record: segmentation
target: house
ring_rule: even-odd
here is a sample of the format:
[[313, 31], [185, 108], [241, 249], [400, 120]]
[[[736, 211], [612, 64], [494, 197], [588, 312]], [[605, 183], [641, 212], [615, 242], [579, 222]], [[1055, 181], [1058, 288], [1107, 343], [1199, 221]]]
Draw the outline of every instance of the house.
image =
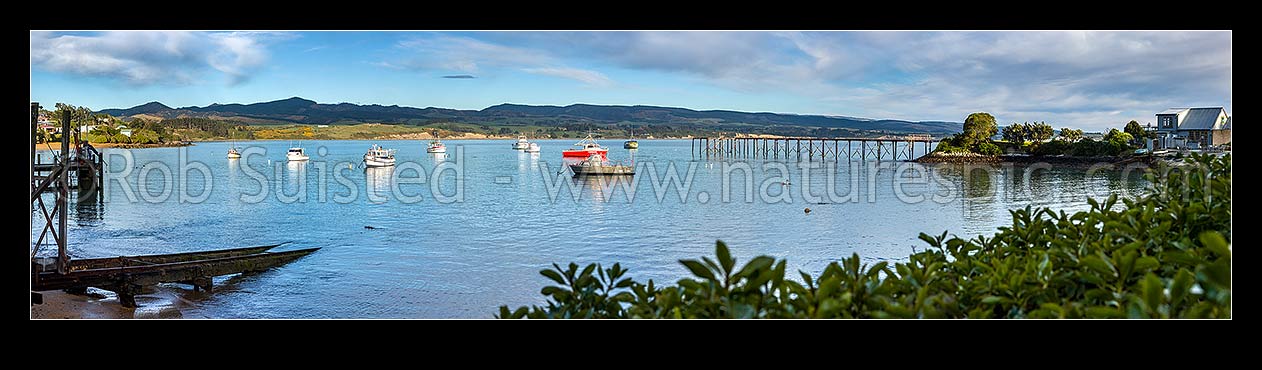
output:
[[1156, 149], [1167, 148], [1180, 148], [1197, 149], [1221, 146], [1231, 142], [1231, 130], [1230, 117], [1223, 107], [1203, 107], [1199, 108], [1171, 108], [1156, 114], [1157, 123], [1153, 132], [1157, 135], [1152, 144]]
[[133, 130], [130, 128], [122, 127], [124, 128], [120, 128], [119, 132], [123, 135], [128, 136], [126, 137], [131, 137]]
[[1099, 141], [1103, 140], [1105, 134], [1102, 132], [1084, 132], [1082, 137], [1085, 139]]

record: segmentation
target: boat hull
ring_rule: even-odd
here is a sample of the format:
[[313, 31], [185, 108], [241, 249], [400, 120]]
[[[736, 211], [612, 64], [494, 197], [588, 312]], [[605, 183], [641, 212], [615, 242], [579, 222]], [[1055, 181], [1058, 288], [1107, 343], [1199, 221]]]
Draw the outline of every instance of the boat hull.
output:
[[374, 159], [365, 159], [364, 163], [366, 167], [387, 167], [395, 165], [395, 159], [391, 158], [392, 159], [378, 159], [372, 158]]
[[638, 142], [636, 141], [628, 141], [624, 143], [624, 149], [638, 149]]
[[309, 157], [305, 155], [287, 155], [288, 162], [289, 161], [305, 161], [309, 160]]
[[575, 176], [607, 176], [630, 175], [634, 175], [635, 173], [634, 167], [618, 165], [619, 166], [584, 166], [580, 164], [569, 165]]
[[236, 153], [231, 153], [227, 155], [228, 160], [229, 159], [237, 159], [241, 158], [241, 155]]
[[435, 148], [427, 148], [427, 153], [446, 153], [446, 148], [444, 147], [439, 147]]
[[580, 158], [587, 158], [593, 154], [597, 154], [601, 155], [602, 159], [607, 159], [608, 150], [567, 150], [563, 152], [563, 157]]

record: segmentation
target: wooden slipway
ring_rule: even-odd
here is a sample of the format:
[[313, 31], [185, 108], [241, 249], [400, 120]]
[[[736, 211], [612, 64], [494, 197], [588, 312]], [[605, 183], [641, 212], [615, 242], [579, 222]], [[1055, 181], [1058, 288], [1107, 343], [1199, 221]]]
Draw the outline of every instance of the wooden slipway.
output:
[[320, 248], [311, 248], [279, 252], [267, 252], [281, 244], [197, 252], [71, 260], [69, 273], [61, 274], [55, 271], [44, 271], [41, 265], [33, 265], [32, 291], [41, 291], [63, 289], [71, 291], [82, 291], [89, 287], [95, 287], [116, 292], [122, 305], [126, 307], [135, 307], [135, 296], [143, 286], [170, 282], [191, 284], [196, 289], [211, 290], [213, 276], [260, 271], [292, 261], [314, 252]]

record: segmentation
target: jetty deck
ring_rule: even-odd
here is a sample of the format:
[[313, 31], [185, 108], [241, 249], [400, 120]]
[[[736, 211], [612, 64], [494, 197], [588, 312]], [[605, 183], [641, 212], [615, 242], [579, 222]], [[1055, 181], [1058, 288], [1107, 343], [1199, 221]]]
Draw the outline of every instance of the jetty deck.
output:
[[703, 137], [691, 139], [692, 154], [697, 158], [779, 158], [804, 160], [878, 160], [912, 160], [935, 149], [940, 140], [928, 135], [903, 135], [871, 138], [780, 137], [776, 138], [735, 136]]

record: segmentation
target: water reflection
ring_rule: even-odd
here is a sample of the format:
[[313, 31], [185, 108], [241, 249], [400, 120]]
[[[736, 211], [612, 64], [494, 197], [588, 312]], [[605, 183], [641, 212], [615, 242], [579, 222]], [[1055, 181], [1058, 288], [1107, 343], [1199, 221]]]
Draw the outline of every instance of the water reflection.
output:
[[98, 196], [94, 191], [86, 196], [82, 193], [75, 201], [75, 216], [78, 226], [96, 226], [100, 224], [104, 217], [105, 209], [102, 199], [104, 197]]
[[365, 168], [365, 179], [366, 183], [365, 187], [370, 194], [376, 197], [384, 197], [391, 192], [391, 182], [395, 167], [391, 166], [388, 167], [369, 167]]

